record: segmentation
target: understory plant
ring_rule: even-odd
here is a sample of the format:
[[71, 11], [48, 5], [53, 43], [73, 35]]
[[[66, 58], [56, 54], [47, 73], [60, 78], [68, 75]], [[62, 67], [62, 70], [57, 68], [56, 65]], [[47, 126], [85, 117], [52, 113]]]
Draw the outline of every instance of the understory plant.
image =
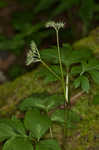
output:
[[71, 96], [75, 88], [81, 88], [83, 92], [89, 92], [90, 86], [92, 79], [97, 83], [99, 83], [99, 60], [95, 58], [91, 50], [85, 47], [78, 50], [73, 50], [71, 45], [67, 44], [63, 44], [60, 48], [59, 41], [59, 30], [64, 27], [64, 23], [56, 23], [52, 21], [46, 24], [46, 27], [50, 27], [54, 28], [56, 33], [57, 45], [47, 49], [39, 51], [34, 41], [31, 42], [30, 49], [27, 55], [27, 59], [26, 64], [29, 65], [34, 62], [34, 63], [38, 62], [43, 64], [48, 71], [44, 70], [44, 69], [38, 74], [45, 78], [44, 79], [48, 83], [49, 81], [54, 82], [59, 81], [63, 91], [60, 93], [51, 94], [47, 93], [42, 93], [40, 94], [36, 93], [27, 98], [19, 105], [19, 109], [24, 112], [24, 116], [21, 120], [16, 118], [17, 117], [12, 117], [12, 119], [0, 119], [0, 142], [5, 141], [3, 148], [3, 150], [41, 150], [61, 150], [61, 149], [56, 139], [56, 137], [53, 133], [53, 123], [57, 123], [62, 126], [64, 134], [64, 149], [68, 148], [67, 147], [66, 138], [68, 128], [75, 128], [75, 124], [80, 121], [80, 117], [77, 112], [72, 110], [70, 106], [72, 102], [71, 100]]

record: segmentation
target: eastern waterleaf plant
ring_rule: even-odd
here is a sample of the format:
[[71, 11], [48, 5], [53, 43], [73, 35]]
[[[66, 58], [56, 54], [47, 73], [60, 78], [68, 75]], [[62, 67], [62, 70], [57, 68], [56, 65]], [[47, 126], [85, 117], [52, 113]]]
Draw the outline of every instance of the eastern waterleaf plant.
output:
[[61, 149], [57, 141], [58, 140], [52, 139], [44, 139], [40, 140], [45, 134], [49, 129], [51, 126], [52, 122], [50, 118], [49, 118], [47, 114], [41, 114], [39, 109], [33, 108], [35, 109], [28, 110], [25, 114], [25, 116], [23, 120], [20, 120], [15, 117], [12, 117], [12, 119], [0, 119], [0, 142], [3, 142], [4, 140], [3, 150], [28, 150], [44, 150], [42, 149], [51, 150], [49, 149], [56, 150], [61, 150]]

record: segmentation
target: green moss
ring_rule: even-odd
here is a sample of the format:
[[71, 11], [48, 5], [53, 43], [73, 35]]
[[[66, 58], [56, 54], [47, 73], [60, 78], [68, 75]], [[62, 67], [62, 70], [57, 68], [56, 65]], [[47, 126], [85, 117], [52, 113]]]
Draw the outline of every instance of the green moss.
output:
[[35, 71], [28, 73], [16, 79], [15, 81], [6, 83], [6, 84], [0, 86], [0, 107], [5, 106], [3, 105], [8, 105], [8, 104], [10, 105], [18, 102], [26, 97], [30, 96], [33, 93], [40, 93], [45, 91], [46, 90], [45, 86], [44, 86], [42, 81], [38, 80], [40, 81], [35, 80], [34, 75]]
[[[90, 103], [88, 102], [92, 99], [88, 99], [90, 98], [90, 93], [89, 95], [85, 95], [81, 97], [82, 98], [78, 100], [75, 106], [72, 107], [72, 110], [76, 111], [81, 117], [81, 118], [80, 122], [76, 123], [75, 122], [76, 128], [73, 128], [67, 129], [67, 136], [65, 144], [66, 144], [65, 147], [66, 150], [93, 150], [98, 147], [99, 149], [99, 105], [95, 106], [92, 104], [92, 100]], [[63, 128], [58, 125], [54, 124], [53, 127], [53, 131], [54, 135], [58, 140], [61, 146], [63, 142]]]
[[99, 53], [99, 27], [96, 28], [96, 29], [91, 32], [88, 36], [89, 37], [86, 37], [78, 41], [73, 44], [74, 49], [77, 49], [81, 47], [87, 47], [91, 49], [96, 53]]

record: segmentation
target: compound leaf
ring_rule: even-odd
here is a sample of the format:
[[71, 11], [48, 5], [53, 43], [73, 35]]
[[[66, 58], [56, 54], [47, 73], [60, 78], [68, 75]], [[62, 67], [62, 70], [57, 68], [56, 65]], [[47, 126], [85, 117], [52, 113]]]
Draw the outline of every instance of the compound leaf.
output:
[[75, 88], [76, 88], [80, 87], [81, 81], [80, 82], [80, 77], [78, 77], [78, 78], [74, 80], [73, 84]]
[[57, 122], [63, 124], [64, 123], [64, 119], [66, 119], [67, 124], [66, 125], [67, 128], [75, 126], [74, 125], [74, 123], [76, 123], [80, 121], [80, 117], [76, 112], [71, 110], [66, 110], [64, 113], [64, 110], [56, 110], [53, 114], [52, 112], [51, 119], [52, 121]]
[[82, 75], [76, 79], [73, 84], [75, 88], [77, 88], [81, 86], [82, 90], [86, 92], [88, 92], [90, 87], [89, 81], [87, 77], [83, 75]]
[[88, 78], [82, 75], [80, 78], [81, 80], [81, 88], [84, 90], [82, 91], [88, 92], [90, 87]]
[[[81, 62], [82, 60], [86, 60], [90, 57], [91, 57], [92, 54], [90, 50], [89, 52], [89, 49], [83, 49], [83, 50], [81, 49], [77, 50], [73, 50], [72, 47], [68, 44], [63, 44], [63, 47], [61, 48], [60, 49], [62, 63], [67, 66], [70, 66], [72, 64]], [[41, 58], [41, 59], [45, 59], [44, 60], [52, 63], [57, 64], [59, 63], [59, 59], [57, 49], [57, 47], [52, 47], [52, 48], [44, 50], [40, 52]]]
[[81, 66], [73, 66], [71, 69], [71, 73], [72, 75], [76, 75], [80, 74], [82, 70]]
[[59, 105], [64, 103], [64, 96], [60, 94], [61, 95], [57, 94], [53, 95], [43, 94], [36, 94], [32, 96], [28, 98], [27, 98], [24, 100], [23, 101], [20, 105], [20, 110], [24, 111], [31, 108], [36, 107], [45, 111], [47, 111], [47, 112], [55, 107], [59, 106]]
[[57, 141], [53, 139], [47, 139], [49, 140], [45, 140], [40, 142], [36, 145], [36, 150], [61, 150], [61, 149]]
[[26, 113], [25, 117], [24, 122], [26, 129], [31, 131], [33, 136], [39, 140], [45, 133], [50, 127], [51, 125], [51, 121], [48, 117], [48, 116], [44, 114], [40, 114], [40, 111], [35, 109], [33, 110], [31, 110], [27, 112]]
[[26, 138], [20, 137], [14, 137], [16, 138], [12, 138], [5, 143], [3, 147], [3, 150], [33, 150], [33, 146], [31, 142]]
[[95, 71], [89, 71], [90, 74], [95, 83], [99, 84], [99, 71], [93, 70]]
[[8, 125], [4, 123], [0, 123], [0, 142], [1, 142], [13, 136], [16, 136], [16, 134], [13, 129], [14, 128], [12, 128]]

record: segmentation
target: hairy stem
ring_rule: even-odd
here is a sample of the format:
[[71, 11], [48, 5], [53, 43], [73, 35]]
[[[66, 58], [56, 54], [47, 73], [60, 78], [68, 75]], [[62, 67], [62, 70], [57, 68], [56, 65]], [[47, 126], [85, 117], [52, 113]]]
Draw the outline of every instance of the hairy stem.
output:
[[41, 62], [52, 74], [59, 80], [61, 80], [61, 78], [49, 67], [42, 59]]
[[64, 97], [65, 95], [65, 88], [64, 77], [62, 65], [61, 57], [60, 52], [59, 41], [59, 37], [58, 32], [60, 31], [56, 30], [57, 43], [57, 47], [58, 51], [59, 61], [61, 74], [61, 79], [62, 85], [64, 92]]

